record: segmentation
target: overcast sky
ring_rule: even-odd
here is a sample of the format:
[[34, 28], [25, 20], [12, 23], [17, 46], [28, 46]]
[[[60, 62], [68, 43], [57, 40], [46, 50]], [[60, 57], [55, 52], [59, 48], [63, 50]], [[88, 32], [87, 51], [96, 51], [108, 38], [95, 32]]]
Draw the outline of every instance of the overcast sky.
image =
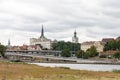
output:
[[105, 37], [109, 38], [110, 37], [116, 38], [116, 37], [120, 36], [120, 0], [0, 0], [0, 41], [1, 43], [6, 45], [8, 43], [8, 39], [10, 39], [12, 45], [16, 45], [29, 44], [29, 39], [32, 38], [38, 38], [40, 35], [42, 23], [44, 25], [45, 35], [48, 38], [53, 40], [55, 39], [60, 40], [71, 41], [72, 39], [73, 34], [76, 28], [77, 34], [79, 38], [79, 42], [100, 40]]

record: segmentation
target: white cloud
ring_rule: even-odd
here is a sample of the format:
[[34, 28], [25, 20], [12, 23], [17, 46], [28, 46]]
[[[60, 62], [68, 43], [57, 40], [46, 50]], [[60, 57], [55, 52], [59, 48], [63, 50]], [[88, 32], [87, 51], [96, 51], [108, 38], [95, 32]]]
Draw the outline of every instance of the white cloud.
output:
[[75, 27], [77, 31], [80, 43], [81, 42], [89, 40], [99, 40], [104, 37], [116, 37], [120, 35], [119, 29], [120, 23], [120, 18], [119, 14], [120, 12], [119, 7], [120, 9], [120, 4], [119, 0], [0, 0], [0, 32], [3, 34], [0, 34], [0, 40], [3, 44], [7, 44], [7, 40], [10, 38], [12, 42], [13, 45], [17, 45], [19, 44], [21, 45], [25, 43], [29, 43], [29, 38], [32, 37], [36, 37], [36, 38], [40, 36], [41, 26], [43, 24], [44, 24], [46, 33], [45, 32], [46, 37], [53, 39], [57, 39], [62, 40], [71, 41]]

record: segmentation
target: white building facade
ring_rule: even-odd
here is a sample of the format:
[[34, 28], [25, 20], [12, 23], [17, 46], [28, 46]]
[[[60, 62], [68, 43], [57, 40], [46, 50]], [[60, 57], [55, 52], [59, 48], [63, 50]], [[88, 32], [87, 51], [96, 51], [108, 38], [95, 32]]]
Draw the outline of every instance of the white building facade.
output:
[[42, 25], [41, 36], [38, 38], [31, 38], [30, 41], [30, 45], [39, 45], [43, 48], [41, 49], [51, 49], [52, 40], [51, 42], [51, 40], [46, 38], [44, 35], [44, 30]]

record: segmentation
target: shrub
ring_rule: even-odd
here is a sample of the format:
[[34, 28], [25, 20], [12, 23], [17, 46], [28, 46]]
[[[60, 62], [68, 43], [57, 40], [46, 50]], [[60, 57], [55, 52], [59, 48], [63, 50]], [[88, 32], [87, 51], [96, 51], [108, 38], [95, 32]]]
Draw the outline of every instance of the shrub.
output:
[[89, 57], [89, 56], [86, 52], [83, 56], [83, 59], [88, 59]]
[[89, 55], [82, 50], [80, 50], [76, 52], [76, 57], [79, 58], [88, 59]]
[[120, 70], [113, 70], [112, 72], [116, 73], [120, 73]]
[[98, 54], [97, 50], [95, 46], [91, 46], [88, 50], [87, 48], [86, 54], [90, 55], [89, 56], [89, 57], [93, 57], [98, 55]]
[[119, 51], [113, 54], [113, 56], [114, 58], [119, 59], [120, 57], [120, 51]]
[[101, 55], [98, 57], [103, 58], [107, 58], [107, 55]]
[[71, 69], [68, 67], [60, 67], [58, 68], [65, 69]]
[[21, 62], [21, 61], [17, 59], [18, 60], [11, 60], [11, 62]]
[[0, 44], [0, 53], [2, 57], [6, 57], [5, 56], [6, 47], [5, 46]]
[[82, 58], [85, 53], [83, 50], [78, 50], [75, 54], [77, 58]]
[[66, 49], [62, 51], [61, 54], [62, 57], [70, 57], [71, 55], [70, 51], [67, 49]]

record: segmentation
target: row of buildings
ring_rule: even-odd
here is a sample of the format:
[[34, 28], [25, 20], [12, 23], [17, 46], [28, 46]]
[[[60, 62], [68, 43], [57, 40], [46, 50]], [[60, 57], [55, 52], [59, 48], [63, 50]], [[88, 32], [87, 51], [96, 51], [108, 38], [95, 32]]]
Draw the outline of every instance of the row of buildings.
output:
[[[52, 49], [52, 43], [53, 43], [55, 42], [50, 39], [47, 39], [44, 35], [44, 28], [42, 24], [41, 35], [41, 36], [37, 38], [30, 38], [30, 45], [28, 46], [29, 45], [17, 46], [10, 47], [10, 39], [8, 42], [8, 48], [14, 50], [36, 50], [49, 49], [49, 50]], [[85, 51], [91, 47], [91, 46], [95, 46], [98, 52], [103, 52], [104, 44], [105, 46], [106, 42], [108, 42], [114, 40], [114, 38], [104, 38], [100, 41], [89, 41], [81, 43], [80, 47], [81, 45], [81, 50]], [[74, 36], [72, 38], [72, 42], [75, 43], [79, 43], [79, 38], [77, 37], [77, 33], [75, 29]], [[117, 38], [116, 39], [116, 40], [120, 40], [120, 37], [119, 37]]]
[[[52, 41], [52, 40], [45, 37], [44, 34], [44, 28], [42, 24], [41, 35], [41, 36], [37, 38], [30, 38], [30, 45], [14, 46], [11, 46], [10, 44], [10, 40], [8, 40], [8, 45], [7, 46], [9, 50], [36, 50], [49, 49], [49, 50], [52, 49], [52, 43], [56, 42], [54, 41]], [[79, 39], [78, 39], [76, 31], [75, 30], [74, 35], [72, 38], [72, 42], [74, 43], [78, 43]]]
[[52, 40], [48, 39], [44, 36], [44, 31], [43, 26], [42, 24], [41, 35], [39, 38], [30, 38], [30, 46], [37, 45], [42, 46], [40, 47], [46, 49], [44, 48], [48, 49], [51, 49]]
[[[30, 38], [30, 44], [31, 46], [36, 45], [42, 46], [41, 47], [41, 48], [46, 49], [52, 49], [52, 47], [51, 47], [53, 42], [55, 42], [51, 40], [46, 38], [44, 35], [44, 29], [42, 24], [41, 35], [39, 38]], [[72, 38], [72, 42], [74, 43], [78, 43], [79, 39], [78, 39], [76, 31], [75, 30], [74, 35]]]
[[91, 47], [91, 46], [95, 46], [98, 52], [103, 52], [104, 46], [107, 42], [114, 40], [120, 40], [120, 37], [119, 37], [115, 39], [113, 38], [104, 38], [100, 41], [89, 41], [81, 43], [81, 50], [85, 51]]
[[[114, 40], [114, 38], [104, 38], [100, 41], [89, 41], [81, 43], [80, 47], [81, 45], [81, 50], [85, 51], [91, 47], [91, 46], [95, 46], [98, 52], [103, 52], [104, 45], [108, 42]], [[42, 47], [43, 48], [52, 49], [51, 44], [52, 46], [53, 41], [49, 39], [47, 39], [44, 35], [44, 29], [42, 24], [41, 35], [39, 38], [31, 38], [30, 40], [30, 44], [31, 46], [36, 45], [41, 45]], [[77, 33], [75, 29], [74, 36], [72, 38], [72, 42], [75, 43], [80, 43], [78, 42], [79, 40], [78, 36], [77, 38]], [[116, 40], [120, 40], [120, 37], [119, 37], [117, 38], [116, 39]]]

